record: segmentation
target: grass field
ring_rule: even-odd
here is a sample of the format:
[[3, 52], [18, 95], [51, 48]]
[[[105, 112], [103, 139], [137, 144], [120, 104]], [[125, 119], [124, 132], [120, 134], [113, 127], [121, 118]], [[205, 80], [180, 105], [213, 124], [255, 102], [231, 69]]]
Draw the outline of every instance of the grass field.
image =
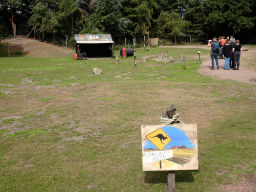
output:
[[[198, 123], [199, 166], [201, 171], [176, 171], [176, 190], [181, 191], [220, 191], [219, 186], [235, 183], [242, 177], [252, 177], [256, 170], [255, 153], [255, 125], [256, 119], [255, 102], [256, 86], [227, 80], [215, 80], [195, 72], [200, 67], [196, 51], [201, 51], [203, 60], [208, 59], [209, 51], [202, 49], [168, 48], [150, 48], [146, 50], [136, 49], [137, 67], [134, 67], [133, 57], [121, 58], [121, 64], [117, 64], [115, 58], [99, 60], [79, 60], [75, 61], [71, 58], [36, 58], [20, 55], [16, 57], [0, 57], [0, 187], [2, 191], [150, 191], [167, 191], [167, 172], [142, 172], [141, 136], [140, 129], [141, 125], [153, 125], [160, 124], [161, 111], [166, 109], [171, 104], [175, 104], [182, 120], [186, 123]], [[174, 63], [167, 63], [154, 61], [161, 53], [174, 58]], [[92, 70], [95, 67], [102, 69], [102, 75], [93, 75]], [[179, 61], [180, 54], [186, 55], [186, 62]], [[144, 56], [150, 56], [145, 63], [139, 61]], [[32, 79], [32, 83], [23, 83], [25, 78]]]

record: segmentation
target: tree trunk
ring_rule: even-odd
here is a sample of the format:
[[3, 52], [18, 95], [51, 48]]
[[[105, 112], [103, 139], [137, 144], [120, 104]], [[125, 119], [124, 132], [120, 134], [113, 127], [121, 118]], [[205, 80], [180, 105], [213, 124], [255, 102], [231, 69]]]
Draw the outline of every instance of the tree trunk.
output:
[[176, 44], [176, 35], [175, 37], [175, 46]]
[[73, 35], [73, 13], [72, 15], [72, 37]]

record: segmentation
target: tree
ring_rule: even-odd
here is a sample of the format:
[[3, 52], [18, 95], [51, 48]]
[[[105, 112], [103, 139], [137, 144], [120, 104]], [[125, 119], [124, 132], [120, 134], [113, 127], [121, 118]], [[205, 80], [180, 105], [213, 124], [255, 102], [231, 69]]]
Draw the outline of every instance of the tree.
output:
[[120, 13], [121, 5], [121, 1], [119, 0], [99, 0], [95, 5], [95, 11], [90, 17], [96, 28], [103, 33], [109, 33], [113, 35], [111, 36], [115, 36], [118, 37], [120, 33], [120, 28], [119, 30], [120, 22], [120, 18], [122, 18], [121, 11]]
[[187, 35], [183, 32], [185, 28], [189, 26], [190, 24], [190, 22], [183, 19], [181, 17], [179, 14], [179, 13], [174, 12], [170, 13], [162, 11], [158, 19], [158, 28], [159, 26], [161, 36], [164, 36], [162, 35], [166, 34], [169, 36], [174, 36], [175, 38], [175, 45], [176, 43], [176, 37], [182, 36], [186, 36]]
[[12, 25], [13, 33], [14, 38], [16, 35], [16, 24], [14, 22], [14, 10], [15, 12], [14, 8], [15, 9], [21, 5], [22, 1], [20, 0], [7, 0], [6, 4], [4, 4], [8, 6], [10, 11], [11, 11], [12, 16], [10, 20]]
[[136, 32], [140, 34], [145, 35], [149, 33], [149, 29], [151, 28], [152, 17], [154, 9], [157, 9], [158, 6], [154, 0], [143, 0], [139, 1], [140, 4], [136, 7], [137, 15], [137, 21]]
[[[218, 0], [209, 0], [204, 2], [205, 15], [206, 19], [205, 21], [207, 32], [213, 35], [225, 35], [223, 34], [231, 35], [235, 35], [240, 33], [244, 31], [252, 30], [255, 26], [256, 15], [255, 12], [255, 0], [228, 0], [224, 1]], [[213, 33], [210, 32], [213, 31]]]
[[[78, 9], [77, 2], [74, 0], [61, 0], [59, 7], [58, 17], [62, 32], [67, 36], [70, 35], [70, 32], [73, 36], [73, 28], [74, 30], [73, 23], [73, 15], [77, 10]], [[71, 28], [70, 27], [71, 24]], [[69, 30], [71, 29], [71, 31]]]
[[185, 32], [193, 36], [197, 37], [201, 37], [205, 34], [203, 34], [204, 18], [203, 1], [204, 0], [188, 0], [184, 3], [186, 4], [185, 6], [184, 19], [191, 22], [191, 24], [188, 29], [184, 30], [187, 31]]
[[56, 27], [59, 25], [57, 18], [54, 12], [40, 2], [32, 9], [32, 15], [29, 20], [28, 23], [29, 26], [32, 26], [32, 29], [37, 30], [42, 34], [44, 40], [45, 32], [53, 33], [54, 35], [57, 31]]

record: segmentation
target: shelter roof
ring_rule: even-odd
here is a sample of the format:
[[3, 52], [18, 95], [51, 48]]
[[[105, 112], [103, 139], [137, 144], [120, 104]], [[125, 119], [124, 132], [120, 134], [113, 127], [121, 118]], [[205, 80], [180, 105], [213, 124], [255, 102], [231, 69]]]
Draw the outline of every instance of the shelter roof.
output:
[[93, 44], [110, 43], [114, 43], [112, 39], [111, 34], [75, 34], [75, 39], [76, 43], [81, 44]]

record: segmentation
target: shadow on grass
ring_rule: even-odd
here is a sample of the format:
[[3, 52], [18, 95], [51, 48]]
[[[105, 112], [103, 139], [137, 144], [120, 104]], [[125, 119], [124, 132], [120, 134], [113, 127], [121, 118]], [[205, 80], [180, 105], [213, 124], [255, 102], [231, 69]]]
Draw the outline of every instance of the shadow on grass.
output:
[[[157, 171], [147, 171], [149, 172], [145, 172], [145, 176], [144, 181], [146, 183], [167, 183], [168, 171], [161, 171], [163, 172]], [[175, 182], [194, 182], [194, 178], [192, 174], [195, 171], [175, 171]]]
[[[24, 55], [26, 55], [30, 52], [26, 51], [24, 51], [24, 48], [20, 45], [10, 45], [10, 43], [8, 47], [7, 48], [7, 43], [0, 43], [0, 57], [20, 57]], [[8, 50], [9, 47], [9, 52]]]

